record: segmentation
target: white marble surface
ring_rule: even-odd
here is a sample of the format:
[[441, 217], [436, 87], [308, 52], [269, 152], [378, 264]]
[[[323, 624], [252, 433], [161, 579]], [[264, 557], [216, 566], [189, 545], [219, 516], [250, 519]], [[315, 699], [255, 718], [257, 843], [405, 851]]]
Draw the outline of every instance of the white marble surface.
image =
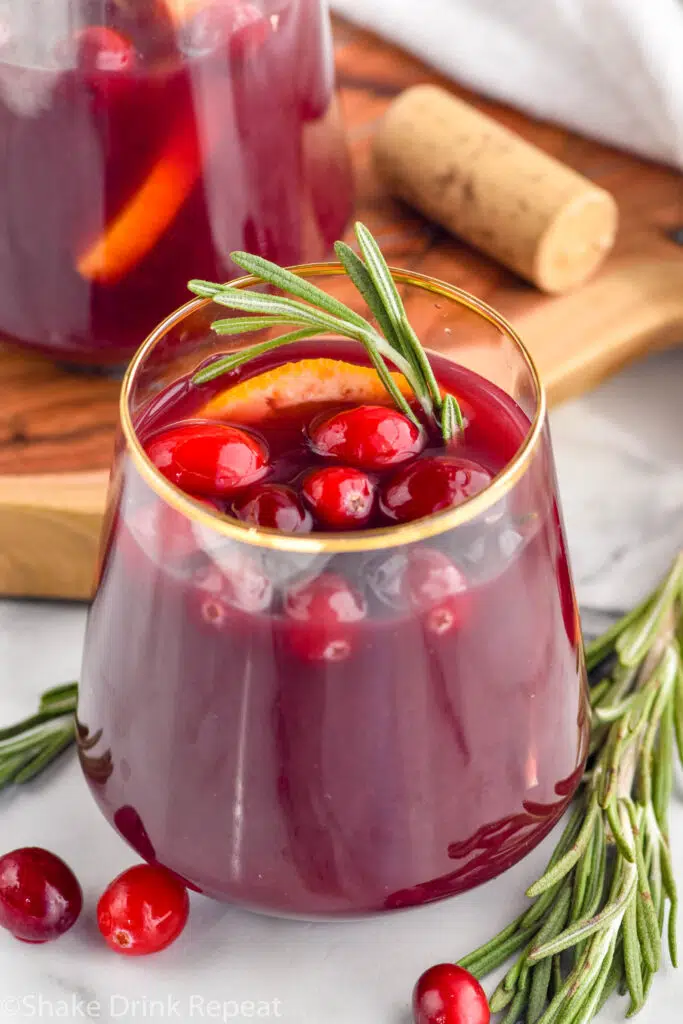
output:
[[[298, 1024], [409, 1024], [408, 997], [414, 978], [432, 962], [457, 957], [490, 935], [523, 905], [523, 888], [538, 874], [547, 851], [541, 849], [500, 879], [455, 900], [397, 916], [338, 925], [306, 924], [269, 920], [194, 898], [190, 926], [176, 946], [157, 958], [132, 962], [113, 955], [99, 942], [91, 923], [97, 896], [109, 879], [130, 863], [131, 855], [96, 811], [72, 758], [29, 790], [0, 796], [0, 847], [7, 849], [28, 844], [45, 845], [68, 859], [84, 884], [87, 910], [77, 927], [57, 944], [29, 948], [0, 933], [0, 1024], [40, 1018], [76, 1021], [89, 1017], [108, 1022], [280, 1019]], [[631, 369], [592, 395], [557, 410], [553, 416], [554, 438], [566, 521], [581, 603], [598, 610], [625, 607], [652, 584], [683, 542], [683, 350], [679, 348]], [[77, 676], [85, 614], [80, 607], [0, 601], [0, 722], [25, 714], [44, 686]], [[645, 1024], [678, 1020], [683, 999], [683, 975], [666, 968], [657, 979], [648, 1005], [639, 1019]], [[683, 885], [683, 800], [673, 812], [672, 836]], [[613, 1001], [600, 1015], [605, 1024], [621, 1020], [626, 1004]], [[262, 1012], [259, 1018], [237, 1011], [242, 1001], [251, 1001]]]

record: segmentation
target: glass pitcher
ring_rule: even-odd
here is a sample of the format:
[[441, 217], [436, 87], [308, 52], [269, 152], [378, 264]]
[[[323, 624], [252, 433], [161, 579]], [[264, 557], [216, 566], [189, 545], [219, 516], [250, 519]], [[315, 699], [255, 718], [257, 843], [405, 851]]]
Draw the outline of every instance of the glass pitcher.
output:
[[228, 253], [244, 248], [286, 265], [321, 257], [343, 230], [351, 209], [350, 167], [333, 94], [333, 59], [329, 19], [322, 0], [0, 0], [0, 336], [70, 362], [101, 366], [123, 363], [166, 310], [187, 300], [186, 282], [191, 276], [223, 281], [235, 274]]

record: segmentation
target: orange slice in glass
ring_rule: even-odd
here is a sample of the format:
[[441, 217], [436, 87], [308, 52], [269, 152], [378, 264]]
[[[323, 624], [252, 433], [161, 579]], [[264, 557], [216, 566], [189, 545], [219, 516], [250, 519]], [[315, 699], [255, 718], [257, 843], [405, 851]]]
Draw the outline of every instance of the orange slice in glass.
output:
[[[244, 424], [254, 424], [268, 419], [329, 402], [351, 402], [361, 404], [393, 405], [393, 400], [386, 390], [374, 369], [331, 358], [310, 358], [281, 365], [231, 386], [215, 395], [196, 413], [199, 417], [222, 419]], [[404, 376], [395, 372], [391, 375], [402, 394], [410, 400], [412, 392]]]

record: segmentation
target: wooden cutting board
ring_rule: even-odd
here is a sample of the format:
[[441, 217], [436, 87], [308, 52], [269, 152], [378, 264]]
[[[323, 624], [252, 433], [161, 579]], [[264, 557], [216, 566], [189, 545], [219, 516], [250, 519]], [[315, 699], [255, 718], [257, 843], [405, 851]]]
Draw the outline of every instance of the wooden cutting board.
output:
[[[339, 22], [335, 25], [338, 75], [357, 175], [357, 213], [377, 236], [391, 263], [444, 279], [488, 301], [514, 324], [534, 354], [552, 402], [581, 393], [645, 352], [683, 340], [683, 241], [675, 242], [675, 229], [683, 227], [683, 184], [679, 173], [629, 156], [483, 100], [455, 87], [398, 49]], [[383, 191], [371, 168], [370, 147], [374, 126], [393, 96], [409, 85], [430, 81], [449, 88], [612, 192], [621, 209], [621, 227], [616, 249], [598, 276], [576, 293], [550, 299], [392, 200]], [[0, 595], [87, 599], [90, 593], [117, 414], [118, 382], [61, 371], [40, 357], [0, 346]]]

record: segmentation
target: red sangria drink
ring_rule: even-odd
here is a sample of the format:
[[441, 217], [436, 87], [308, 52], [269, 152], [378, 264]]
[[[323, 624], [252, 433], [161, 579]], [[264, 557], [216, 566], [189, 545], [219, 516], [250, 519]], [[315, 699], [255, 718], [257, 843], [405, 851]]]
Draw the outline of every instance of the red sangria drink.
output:
[[[463, 891], [505, 870], [539, 842], [558, 820], [579, 781], [585, 760], [588, 724], [581, 640], [557, 498], [542, 389], [525, 349], [495, 313], [444, 283], [395, 271], [370, 281], [344, 248], [343, 267], [313, 266], [274, 278], [259, 260], [241, 263], [259, 274], [233, 287], [194, 281], [193, 290], [213, 296], [190, 303], [162, 324], [136, 355], [123, 387], [121, 438], [114, 467], [98, 589], [89, 618], [79, 711], [81, 761], [93, 793], [109, 821], [145, 859], [162, 863], [203, 893], [270, 913], [316, 917], [348, 916], [418, 905]], [[429, 346], [449, 345], [451, 358], [424, 349]], [[365, 287], [363, 299], [346, 271]], [[326, 305], [315, 309], [317, 287]]]
[[329, 22], [321, 0], [37, 0], [9, 0], [0, 13], [0, 326], [2, 336], [67, 361], [89, 365], [122, 363], [170, 308], [186, 300], [186, 282], [193, 274], [222, 282], [236, 275], [229, 253], [241, 247], [285, 264], [323, 258], [343, 229], [351, 208], [351, 183], [348, 159], [333, 94], [333, 69]]

